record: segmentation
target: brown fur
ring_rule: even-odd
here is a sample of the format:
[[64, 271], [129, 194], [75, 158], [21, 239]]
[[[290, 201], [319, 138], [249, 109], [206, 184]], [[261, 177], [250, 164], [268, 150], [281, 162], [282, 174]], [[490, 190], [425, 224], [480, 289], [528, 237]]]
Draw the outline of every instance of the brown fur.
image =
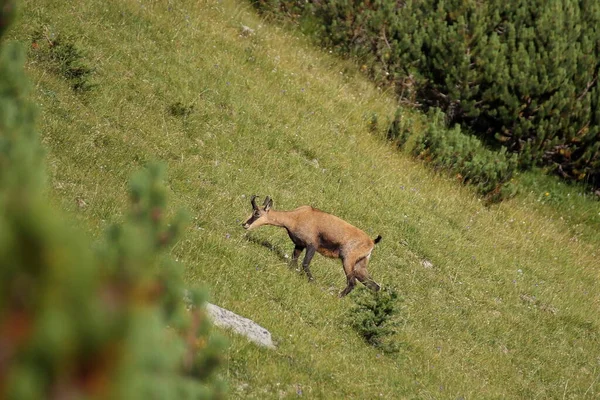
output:
[[331, 258], [341, 258], [343, 266], [347, 279], [347, 287], [340, 293], [340, 297], [347, 295], [354, 288], [357, 279], [371, 290], [378, 291], [381, 287], [371, 279], [367, 271], [368, 261], [375, 244], [381, 240], [379, 235], [374, 241], [366, 233], [343, 220], [335, 216], [309, 206], [302, 206], [292, 211], [276, 211], [271, 209], [272, 201], [268, 196], [262, 208], [257, 207], [254, 195], [251, 200], [253, 212], [243, 225], [244, 229], [252, 229], [264, 225], [270, 225], [284, 227], [295, 246], [291, 262], [296, 263], [302, 251], [306, 248], [306, 254], [302, 264], [304, 270], [309, 280], [313, 280], [309, 265], [315, 252]]

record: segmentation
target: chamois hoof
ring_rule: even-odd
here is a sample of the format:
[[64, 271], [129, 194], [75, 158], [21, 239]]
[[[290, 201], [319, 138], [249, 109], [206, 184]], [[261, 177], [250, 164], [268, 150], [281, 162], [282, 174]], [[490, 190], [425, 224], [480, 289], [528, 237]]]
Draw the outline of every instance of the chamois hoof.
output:
[[364, 286], [366, 286], [371, 290], [375, 292], [377, 292], [381, 290], [381, 286], [375, 282], [373, 281], [369, 282]]

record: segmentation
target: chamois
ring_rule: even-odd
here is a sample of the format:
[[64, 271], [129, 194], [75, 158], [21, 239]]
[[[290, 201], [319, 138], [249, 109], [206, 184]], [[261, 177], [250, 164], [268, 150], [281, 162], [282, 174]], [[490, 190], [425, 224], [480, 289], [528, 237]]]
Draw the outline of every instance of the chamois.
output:
[[264, 225], [270, 225], [284, 227], [295, 246], [292, 258], [292, 264], [297, 265], [297, 261], [302, 251], [306, 249], [306, 253], [302, 264], [303, 269], [309, 280], [314, 281], [308, 265], [316, 252], [330, 258], [341, 258], [348, 285], [338, 296], [344, 297], [354, 289], [357, 279], [371, 290], [378, 291], [381, 287], [371, 279], [366, 268], [374, 246], [382, 239], [380, 235], [373, 240], [364, 232], [343, 220], [335, 216], [309, 206], [302, 206], [292, 211], [276, 211], [272, 209], [273, 201], [267, 196], [261, 209], [257, 207], [256, 196], [252, 196], [251, 203], [253, 210], [247, 221], [241, 225], [248, 230]]

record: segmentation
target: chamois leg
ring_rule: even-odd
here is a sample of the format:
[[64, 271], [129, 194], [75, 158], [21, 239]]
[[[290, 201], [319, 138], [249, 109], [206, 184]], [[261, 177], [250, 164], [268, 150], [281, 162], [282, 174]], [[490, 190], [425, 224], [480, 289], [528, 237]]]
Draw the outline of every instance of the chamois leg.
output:
[[306, 247], [304, 247], [297, 245], [296, 245], [294, 249], [290, 265], [295, 268], [297, 265], [299, 256], [305, 248]]
[[316, 249], [315, 247], [309, 246], [308, 246], [306, 250], [305, 258], [304, 259], [302, 265], [304, 271], [308, 277], [309, 282], [314, 280], [314, 279], [310, 271], [309, 266], [310, 263], [315, 253]]
[[345, 296], [353, 290], [356, 284], [356, 278], [354, 272], [354, 267], [355, 261], [352, 259], [344, 258], [342, 260], [344, 269], [347, 279], [347, 286], [339, 295], [340, 298]]
[[350, 276], [348, 277], [347, 278], [347, 285], [345, 289], [341, 292], [340, 292], [339, 296], [340, 298], [345, 296], [353, 290], [356, 285], [356, 279], [354, 276]]
[[356, 278], [368, 288], [373, 291], [376, 292], [380, 290], [380, 285], [375, 282], [370, 276], [367, 270], [368, 259], [365, 257], [358, 261], [355, 266], [354, 271]]

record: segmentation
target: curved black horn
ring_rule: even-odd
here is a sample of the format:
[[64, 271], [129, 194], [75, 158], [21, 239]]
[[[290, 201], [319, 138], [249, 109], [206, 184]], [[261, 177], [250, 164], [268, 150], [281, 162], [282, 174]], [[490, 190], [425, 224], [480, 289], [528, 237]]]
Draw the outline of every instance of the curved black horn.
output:
[[253, 209], [258, 209], [258, 207], [256, 203], [256, 197], [257, 197], [256, 195], [252, 195], [251, 200], [251, 202]]
[[271, 201], [270, 196], [266, 196], [264, 203], [263, 202], [263, 207], [266, 207], [269, 203]]

